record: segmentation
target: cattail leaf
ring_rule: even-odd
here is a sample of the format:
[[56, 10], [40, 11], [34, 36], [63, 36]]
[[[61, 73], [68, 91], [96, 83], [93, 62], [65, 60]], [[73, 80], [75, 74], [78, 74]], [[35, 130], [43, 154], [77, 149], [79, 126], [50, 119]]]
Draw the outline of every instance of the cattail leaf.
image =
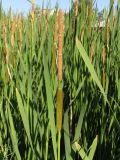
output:
[[0, 131], [0, 144], [1, 146], [3, 142], [2, 141], [2, 136]]
[[90, 151], [88, 155], [88, 158], [91, 160], [93, 160], [93, 158], [95, 154], [96, 149], [98, 140], [98, 136], [97, 135], [93, 141], [92, 145], [90, 147]]
[[56, 132], [55, 125], [54, 110], [53, 98], [52, 95], [53, 95], [52, 92], [51, 85], [51, 81], [48, 67], [48, 63], [47, 63], [48, 61], [45, 54], [43, 54], [43, 58], [44, 72], [45, 85], [47, 97], [48, 113], [49, 118], [50, 122], [50, 125], [52, 137], [53, 146], [54, 152], [55, 160], [57, 160], [57, 152], [56, 137]]
[[77, 150], [79, 154], [82, 159], [83, 160], [92, 160], [90, 159], [89, 159], [83, 148], [76, 142], [75, 141], [75, 145], [74, 143], [76, 150]]
[[73, 100], [74, 102], [77, 97], [80, 91], [84, 85], [85, 78], [85, 76], [80, 84], [79, 82], [79, 85], [76, 91], [76, 92]]
[[81, 133], [82, 125], [83, 121], [86, 110], [86, 106], [84, 105], [83, 104], [80, 112], [80, 115], [78, 121], [77, 126], [75, 130], [74, 142], [75, 141], [79, 141], [80, 135], [81, 137]]
[[12, 116], [11, 113], [9, 105], [7, 106], [8, 108], [8, 112], [10, 127], [10, 133], [12, 134], [10, 134], [13, 145], [13, 147], [15, 151], [16, 156], [18, 160], [21, 160], [21, 158], [18, 147], [18, 141], [15, 129]]
[[64, 136], [65, 144], [65, 148], [66, 160], [72, 160], [71, 154], [71, 150], [70, 137], [69, 128], [69, 124], [68, 119], [69, 121], [68, 112], [67, 110], [64, 115], [64, 122], [63, 126], [64, 130]]
[[76, 45], [85, 63], [89, 71], [90, 72], [93, 79], [96, 83], [104, 97], [105, 101], [108, 102], [108, 100], [104, 90], [98, 77], [92, 64], [84, 48], [81, 43], [78, 39], [77, 37], [76, 39]]
[[120, 78], [118, 81], [118, 98], [120, 101]]
[[34, 150], [31, 137], [30, 132], [29, 126], [28, 119], [26, 116], [26, 114], [23, 104], [22, 99], [19, 93], [17, 87], [16, 90], [16, 95], [19, 109], [23, 124], [28, 137], [28, 139], [30, 143], [31, 147], [34, 153]]

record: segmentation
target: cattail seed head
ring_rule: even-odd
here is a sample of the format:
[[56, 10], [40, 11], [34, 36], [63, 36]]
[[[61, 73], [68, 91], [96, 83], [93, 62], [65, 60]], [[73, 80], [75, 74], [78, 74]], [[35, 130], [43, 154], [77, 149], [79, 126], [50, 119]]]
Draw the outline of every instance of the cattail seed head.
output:
[[52, 59], [52, 66], [54, 73], [56, 73], [57, 67], [57, 60], [56, 62], [57, 57], [58, 45], [58, 33], [59, 27], [58, 14], [58, 10], [56, 13], [55, 23], [55, 27], [54, 38], [53, 50]]
[[35, 12], [34, 5], [34, 0], [32, 0], [32, 10], [31, 17], [31, 21], [34, 21], [34, 10]]
[[103, 66], [105, 64], [106, 60], [106, 51], [105, 46], [103, 46], [102, 51], [102, 58]]
[[62, 71], [63, 63], [62, 65], [63, 61], [62, 63], [63, 59], [62, 60], [63, 52], [63, 46], [64, 32], [63, 16], [63, 14], [62, 10], [59, 10], [59, 37], [58, 52], [58, 80], [61, 81], [62, 81]]
[[78, 16], [78, 0], [76, 0], [76, 16]]
[[57, 48], [58, 44], [58, 35], [59, 25], [58, 16], [58, 12], [57, 10], [56, 15], [55, 26], [54, 39], [54, 43], [56, 46]]
[[91, 26], [92, 14], [92, 0], [90, 0], [90, 4], [88, 12], [89, 13], [88, 16], [88, 34], [90, 38], [91, 35]]

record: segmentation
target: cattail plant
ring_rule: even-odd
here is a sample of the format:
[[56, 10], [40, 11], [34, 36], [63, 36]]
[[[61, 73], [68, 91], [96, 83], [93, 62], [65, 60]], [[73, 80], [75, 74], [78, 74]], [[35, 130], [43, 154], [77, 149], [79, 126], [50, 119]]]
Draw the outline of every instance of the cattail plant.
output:
[[58, 45], [58, 50], [57, 61], [58, 77], [58, 88], [57, 93], [56, 104], [57, 120], [57, 124], [58, 140], [58, 160], [60, 160], [60, 140], [61, 134], [62, 124], [62, 120], [63, 104], [63, 91], [62, 87], [63, 83], [62, 80], [63, 82], [63, 75], [62, 77], [63, 73], [62, 74], [63, 70], [63, 45], [64, 33], [64, 29], [63, 14], [62, 10], [59, 10], [58, 14], [59, 20], [59, 30]]

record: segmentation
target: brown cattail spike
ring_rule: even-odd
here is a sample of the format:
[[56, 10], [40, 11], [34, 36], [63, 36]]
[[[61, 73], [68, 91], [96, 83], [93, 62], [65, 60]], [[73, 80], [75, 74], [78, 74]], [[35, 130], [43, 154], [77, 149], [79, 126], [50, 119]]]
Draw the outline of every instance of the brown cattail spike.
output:
[[34, 1], [35, 0], [32, 0], [32, 5], [31, 18], [32, 31], [33, 33], [33, 27], [35, 14]]
[[76, 16], [78, 16], [78, 0], [76, 0]]
[[35, 11], [34, 6], [34, 0], [32, 0], [32, 9], [31, 18], [33, 22], [34, 20], [34, 9]]
[[54, 39], [54, 43], [56, 46], [57, 48], [58, 42], [58, 34], [59, 26], [58, 22], [59, 24], [58, 19], [58, 12], [57, 10], [56, 15], [55, 26]]
[[59, 42], [58, 46], [59, 44], [58, 49], [58, 80], [61, 81], [62, 81], [62, 73], [63, 61], [62, 63], [63, 59], [62, 60], [63, 52], [63, 46], [64, 32], [63, 18], [63, 14], [62, 10], [59, 10]]
[[58, 49], [58, 32], [59, 28], [58, 15], [58, 10], [56, 13], [55, 26], [54, 39], [53, 49], [52, 62], [52, 67], [55, 74], [56, 72], [57, 69], [56, 68], [56, 57]]
[[102, 59], [103, 65], [105, 65], [106, 59], [106, 51], [105, 46], [103, 46], [102, 53]]

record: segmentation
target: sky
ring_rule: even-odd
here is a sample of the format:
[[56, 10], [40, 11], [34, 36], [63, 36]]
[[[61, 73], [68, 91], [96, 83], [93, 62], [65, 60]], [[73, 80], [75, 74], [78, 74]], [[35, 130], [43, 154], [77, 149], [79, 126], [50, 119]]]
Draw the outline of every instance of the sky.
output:
[[[2, 6], [5, 11], [8, 11], [10, 7], [11, 7], [14, 12], [21, 12], [26, 13], [30, 10], [31, 6], [31, 4], [26, 0], [2, 0]], [[111, 0], [96, 0], [97, 4], [97, 6], [100, 12], [104, 7], [107, 7], [108, 9], [109, 5], [109, 1]], [[65, 10], [69, 10], [69, 6], [71, 5], [69, 5], [71, 0], [58, 0], [59, 2], [59, 7]], [[47, 5], [49, 1], [50, 3], [50, 5], [52, 9], [55, 5], [57, 0], [44, 0], [45, 5], [46, 7], [46, 3]], [[35, 0], [35, 4], [41, 6], [42, 6], [42, 4], [43, 0]], [[116, 0], [115, 0], [116, 2], [118, 1]]]

